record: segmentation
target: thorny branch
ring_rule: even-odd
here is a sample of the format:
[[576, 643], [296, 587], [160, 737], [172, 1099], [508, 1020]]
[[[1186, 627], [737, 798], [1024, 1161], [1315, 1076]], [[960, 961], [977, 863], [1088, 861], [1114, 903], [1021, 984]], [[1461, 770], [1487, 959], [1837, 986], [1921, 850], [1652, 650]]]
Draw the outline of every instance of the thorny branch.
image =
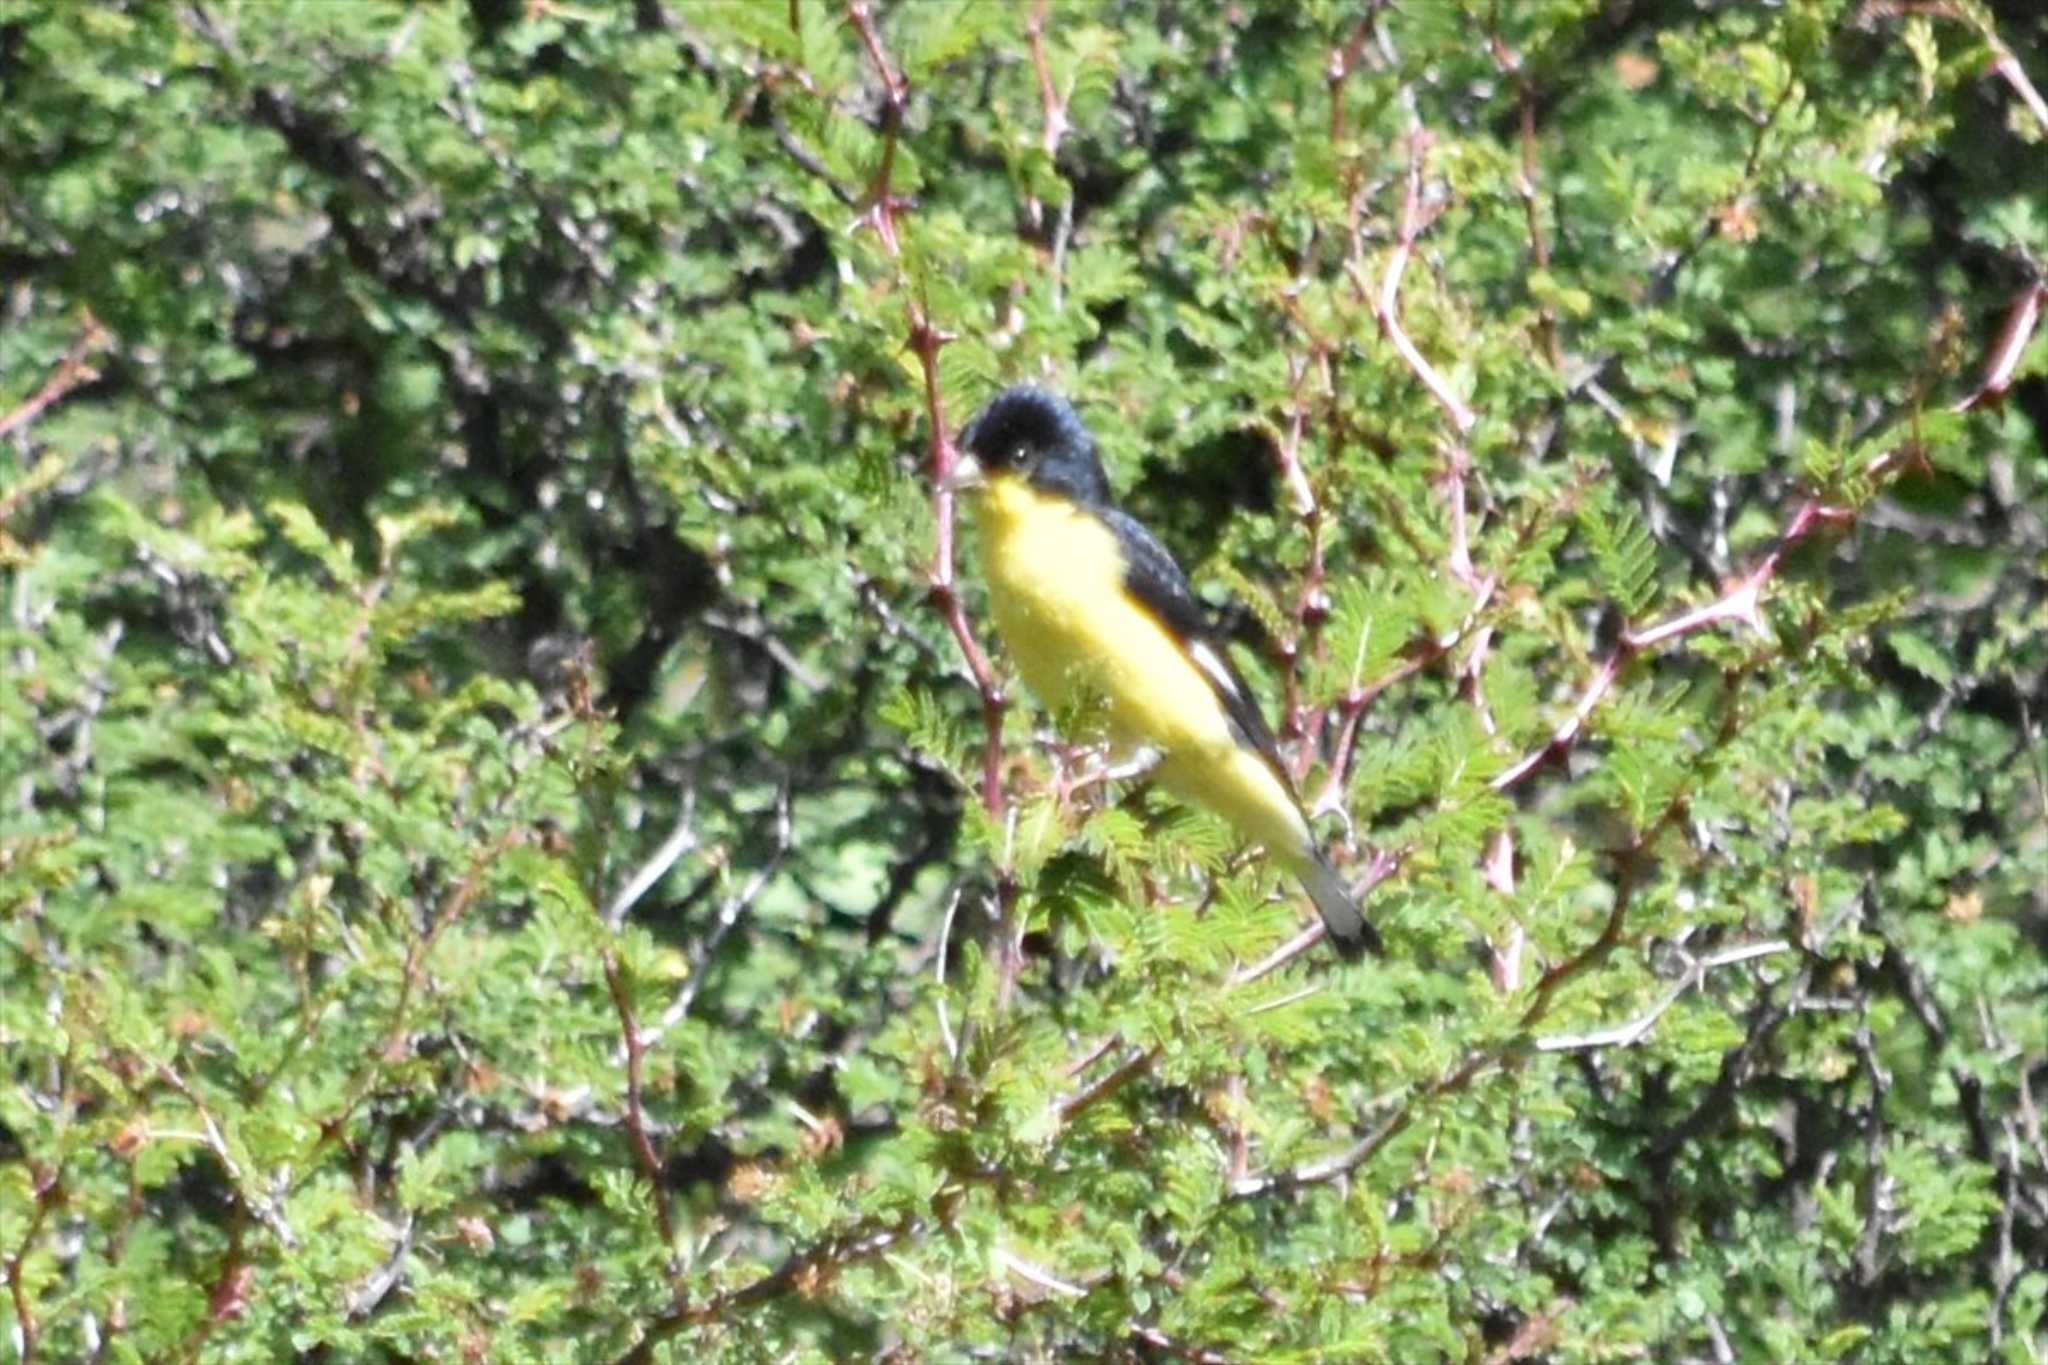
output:
[[[1234, 1197], [1256, 1197], [1340, 1179], [1366, 1163], [1436, 1098], [1463, 1089], [1493, 1066], [1505, 1064], [1531, 1046], [1544, 1051], [1543, 1041], [1530, 1038], [1535, 1025], [1549, 1012], [1564, 984], [1597, 962], [1619, 944], [1634, 897], [1654, 862], [1654, 844], [1686, 808], [1682, 788], [1632, 841], [1617, 853], [1618, 868], [1613, 899], [1597, 936], [1574, 955], [1552, 965], [1533, 986], [1530, 1001], [1509, 1037], [1474, 1050], [1458, 1067], [1407, 1098], [1396, 1113], [1348, 1147], [1293, 1169], [1240, 1178], [1230, 1187]], [[1562, 1040], [1552, 1049], [1633, 1041], [1627, 1030], [1639, 1027], [1646, 1031], [1669, 1005], [1667, 1000], [1643, 1020], [1615, 1031], [1615, 1038]], [[1737, 961], [1790, 947], [1774, 943], [1736, 948], [1727, 961]], [[1731, 736], [1739, 713], [1731, 698], [1722, 721], [1721, 739]], [[1716, 958], [1711, 965], [1727, 965]]]
[[1354, 274], [1354, 282], [1362, 292], [1370, 292], [1375, 321], [1404, 362], [1442, 408], [1462, 446], [1462, 439], [1476, 423], [1476, 415], [1454, 392], [1448, 382], [1424, 356], [1409, 337], [1400, 317], [1399, 296], [1401, 281], [1423, 228], [1427, 226], [1422, 200], [1422, 170], [1431, 137], [1417, 119], [1412, 119], [1408, 135], [1409, 153], [1396, 239], [1375, 291]]
[[[1232, 1196], [1246, 1199], [1342, 1178], [1366, 1163], [1436, 1098], [1463, 1088], [1524, 1045], [1550, 1051], [1628, 1045], [1642, 1038], [1678, 998], [1716, 968], [1786, 950], [1782, 941], [1741, 945], [1692, 961], [1679, 981], [1643, 1015], [1615, 1028], [1530, 1041], [1526, 1031], [1547, 1012], [1560, 987], [1617, 941], [1652, 841], [1680, 810], [1674, 802], [1625, 855], [1615, 901], [1599, 936], [1583, 952], [1553, 966], [1538, 983], [1516, 1041], [1480, 1051], [1409, 1099], [1398, 1112], [1342, 1151], [1291, 1170], [1236, 1179]], [[1400, 285], [1426, 220], [1421, 190], [1427, 132], [1413, 126], [1396, 241], [1374, 288], [1353, 270], [1382, 333], [1444, 413], [1452, 433], [1445, 479], [1451, 533], [1446, 568], [1476, 592], [1472, 620], [1453, 637], [1473, 640], [1472, 654], [1461, 667], [1467, 694], [1486, 720], [1477, 685], [1491, 633], [1477, 618], [1495, 586], [1472, 566], [1466, 487], [1471, 464], [1463, 442], [1477, 418], [1410, 338], [1400, 314]], [[1787, 549], [1823, 523], [1853, 515], [1814, 497], [1799, 505], [1773, 548], [1713, 601], [1625, 634], [1548, 742], [1494, 779], [1497, 790], [1511, 788], [1571, 744], [1633, 656], [1726, 620], [1759, 624], [1761, 595]], [[956, 456], [944, 429], [937, 385], [937, 353], [949, 338], [936, 331], [915, 300], [906, 300], [911, 344], [924, 368], [939, 541], [931, 588], [982, 692], [992, 746], [984, 784], [984, 803], [993, 814], [1002, 807], [993, 747], [1003, 700], [960, 608], [952, 577], [952, 499], [943, 484]], [[902, 206], [888, 192], [887, 176], [907, 92], [860, 1], [847, 9], [885, 94], [884, 149], [866, 217], [892, 258], [900, 259], [894, 214]], [[1157, 1048], [1126, 1048], [1110, 1071], [1054, 1102], [1059, 1119], [1066, 1122], [1118, 1091], [1154, 1063]], [[1450, 645], [1408, 658], [1384, 677], [1355, 687], [1337, 706], [1339, 755], [1349, 753], [1363, 712], [1378, 693], [1443, 657]], [[1027, 30], [1046, 117], [1042, 135], [1049, 153], [1065, 132], [1064, 108], [1052, 86], [1042, 40], [1046, 7], [1040, 4]], [[743, 1302], [810, 1266], [867, 1245], [856, 1237], [829, 1239], [723, 1302]], [[1535, 207], [1533, 109], [1523, 100], [1524, 198], [1534, 253], [1546, 252]], [[1369, 20], [1331, 60], [1332, 127], [1341, 130], [1343, 112], [1335, 96], [1370, 32]], [[1512, 848], [1498, 839], [1488, 847], [1488, 878], [1505, 892], [1513, 886]], [[1240, 973], [1233, 985], [1258, 980], [1300, 948], [1290, 943], [1275, 960]], [[2008, 345], [1995, 356], [1982, 391], [1996, 391]], [[1116, 1045], [1106, 1038], [1076, 1064], [1083, 1071]], [[1287, 450], [1291, 455], [1301, 436], [1302, 404], [1296, 402]], [[2041, 302], [2037, 291], [2022, 298], [2021, 309]], [[708, 1305], [684, 1316], [693, 1320], [716, 1308]], [[1341, 793], [1341, 764], [1331, 781]], [[899, 1234], [869, 1233], [885, 1243]]]
[[[1497, 574], [1482, 577], [1460, 623], [1450, 632], [1410, 643], [1405, 657], [1378, 677], [1368, 680], [1356, 676], [1334, 705], [1339, 727], [1327, 781], [1310, 809], [1320, 812], [1342, 804], [1364, 714], [1378, 697], [1397, 684], [1445, 659], [1462, 645], [1492, 631], [1483, 620], [1501, 584]], [[1525, 517], [1503, 554], [1511, 560], [1541, 531], [1547, 518], [1539, 513]], [[1480, 651], [1474, 649], [1475, 660], [1466, 664], [1467, 694], [1477, 701], [1476, 657]]]
[[[1444, 567], [1449, 577], [1472, 591], [1474, 599], [1464, 622], [1452, 636], [1415, 655], [1369, 690], [1356, 684], [1337, 702], [1338, 732], [1334, 761], [1316, 810], [1340, 804], [1364, 711], [1380, 690], [1447, 655], [1468, 633], [1473, 644], [1460, 670], [1459, 689], [1477, 712], [1483, 731], [1490, 736], [1495, 728], [1484, 701], [1481, 680], [1493, 628], [1479, 622], [1499, 583], [1495, 576], [1478, 574], [1472, 562], [1467, 483], [1472, 469], [1466, 438], [1478, 417], [1413, 343], [1402, 321], [1398, 291], [1423, 226], [1422, 177], [1429, 138], [1418, 111], [1412, 87], [1402, 86], [1401, 100], [1409, 115], [1408, 152], [1395, 244], [1382, 271], [1377, 293], [1369, 290], [1361, 262], [1362, 228], [1353, 194], [1352, 253], [1346, 268], [1361, 296], [1369, 295], [1377, 326], [1442, 410], [1450, 427], [1443, 482], [1449, 535]], [[1529, 219], [1534, 255], [1547, 255], [1534, 205], [1535, 162], [1533, 116], [1525, 91], [1521, 187]], [[1333, 53], [1331, 72], [1334, 101], [1341, 72], [1356, 62], [1369, 35], [1390, 65], [1396, 57], [1389, 36], [1368, 21], [1362, 22], [1341, 59]], [[1506, 894], [1512, 894], [1512, 837], [1502, 829], [1491, 836], [1487, 858], [1490, 882]], [[1511, 928], [1509, 946], [1494, 945], [1496, 976], [1504, 988], [1519, 978], [1520, 930]], [[1340, 111], [1332, 107], [1332, 131], [1341, 126]], [[1557, 350], [1554, 331], [1549, 334], [1549, 351]], [[1496, 42], [1496, 61], [1503, 60]]]
[[[1002, 722], [1008, 700], [969, 623], [957, 585], [954, 543], [955, 497], [951, 480], [959, 454], [946, 427], [939, 378], [939, 352], [953, 337], [934, 326], [925, 304], [914, 294], [902, 265], [895, 215], [903, 205], [889, 186], [909, 86], [892, 65], [865, 0], [848, 0], [847, 13], [884, 93], [883, 146], [863, 219], [874, 229], [887, 255], [897, 266], [908, 328], [908, 344], [918, 359], [923, 378], [928, 451], [936, 531], [933, 564], [928, 584], [929, 596], [961, 650], [982, 702], [984, 733], [981, 801], [991, 819], [1001, 820], [1006, 805], [1002, 785]], [[997, 928], [1000, 1007], [1006, 1008], [1021, 964], [1021, 925], [1016, 922], [1016, 885], [1006, 862], [998, 871], [992, 909]]]
[[1043, 43], [1044, 30], [1050, 7], [1050, 0], [1037, 0], [1025, 29], [1043, 112], [1043, 124], [1040, 143], [1049, 158], [1056, 155], [1067, 128], [1066, 103], [1055, 87]]
[[865, 0], [848, 0], [847, 13], [883, 91], [882, 150], [859, 224], [873, 228], [890, 260], [898, 266], [908, 329], [907, 343], [919, 360], [922, 375], [935, 527], [934, 559], [928, 584], [929, 596], [959, 646], [981, 699], [985, 736], [981, 799], [991, 817], [1000, 817], [1004, 802], [1001, 780], [1001, 730], [1006, 698], [993, 668], [969, 625], [957, 585], [954, 544], [955, 495], [950, 482], [959, 455], [946, 426], [939, 381], [939, 352], [953, 337], [934, 326], [924, 305], [915, 297], [901, 268], [901, 249], [896, 224], [897, 212], [907, 204], [890, 189], [896, 148], [908, 95], [908, 84], [892, 65]]

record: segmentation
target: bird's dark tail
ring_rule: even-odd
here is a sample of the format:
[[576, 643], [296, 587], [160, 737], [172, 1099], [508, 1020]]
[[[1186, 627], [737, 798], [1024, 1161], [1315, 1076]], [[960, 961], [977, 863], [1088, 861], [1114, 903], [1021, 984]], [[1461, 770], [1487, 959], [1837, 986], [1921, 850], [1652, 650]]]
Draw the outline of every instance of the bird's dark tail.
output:
[[1366, 953], [1383, 956], [1384, 946], [1376, 930], [1365, 918], [1359, 904], [1337, 871], [1320, 850], [1312, 850], [1295, 871], [1324, 921], [1327, 939], [1346, 960], [1356, 960]]

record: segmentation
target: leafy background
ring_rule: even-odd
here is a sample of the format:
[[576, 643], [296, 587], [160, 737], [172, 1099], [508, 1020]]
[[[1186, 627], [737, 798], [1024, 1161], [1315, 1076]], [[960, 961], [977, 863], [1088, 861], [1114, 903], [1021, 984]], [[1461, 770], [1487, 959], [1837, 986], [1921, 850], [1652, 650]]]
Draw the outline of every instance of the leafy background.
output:
[[[2048, 589], [2042, 352], [2027, 324], [2048, 252], [2048, 23], [2030, 3], [939, 3], [5, 3], [0, 5], [0, 1054], [0, 1264], [20, 1360], [2038, 1360], [2048, 1353], [2048, 1151], [2036, 1093], [2048, 1075]], [[1216, 602], [1392, 946], [1384, 963], [1279, 952], [1302, 922], [1296, 895], [1219, 827], [1058, 747], [984, 645], [971, 525], [930, 494], [959, 424], [1001, 384], [1028, 377], [1076, 398], [1122, 490]]]

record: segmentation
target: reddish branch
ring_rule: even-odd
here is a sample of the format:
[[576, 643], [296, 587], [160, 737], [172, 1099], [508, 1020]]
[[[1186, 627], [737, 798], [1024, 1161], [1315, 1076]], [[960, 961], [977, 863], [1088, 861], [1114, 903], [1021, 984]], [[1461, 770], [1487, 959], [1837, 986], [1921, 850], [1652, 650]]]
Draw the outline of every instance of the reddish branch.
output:
[[[1300, 741], [1291, 770], [1297, 789], [1301, 787], [1333, 713], [1329, 706], [1309, 708], [1301, 701], [1299, 662], [1316, 654], [1331, 605], [1327, 589], [1326, 538], [1327, 513], [1322, 499], [1316, 496], [1302, 471], [1299, 451], [1305, 408], [1297, 379], [1293, 396], [1295, 416], [1280, 455], [1283, 477], [1293, 491], [1308, 543], [1308, 554], [1294, 606], [1295, 640], [1284, 646], [1285, 734]], [[1312, 337], [1310, 362], [1320, 372], [1327, 426], [1325, 460], [1333, 466], [1340, 459], [1349, 435], [1340, 399], [1337, 348], [1315, 334], [1290, 293], [1286, 301], [1301, 333]], [[1354, 214], [1359, 196], [1353, 193]]]
[[634, 1157], [650, 1187], [653, 1217], [669, 1262], [669, 1272], [672, 1278], [680, 1271], [675, 1259], [676, 1241], [668, 1192], [663, 1176], [663, 1163], [654, 1146], [645, 1120], [643, 1078], [645, 1041], [638, 1027], [623, 972], [616, 952], [608, 947], [603, 955], [603, 968], [609, 993], [619, 1018], [626, 1065], [627, 1091], [623, 1121]]
[[1966, 25], [1976, 31], [1991, 53], [1990, 71], [2006, 83], [2032, 114], [2044, 134], [2048, 134], [2048, 103], [2030, 80], [2010, 49], [1998, 35], [1991, 21], [1971, 8], [1944, 0], [1869, 0], [1858, 17], [1866, 25], [1877, 18], [1915, 15], [1945, 19]]
[[35, 1359], [41, 1330], [24, 1277], [23, 1265], [39, 1238], [50, 1211], [63, 1197], [59, 1170], [31, 1159], [27, 1164], [33, 1209], [17, 1248], [6, 1257], [4, 1269], [16, 1319], [21, 1365], [31, 1365]]
[[989, 660], [972, 631], [958, 587], [954, 542], [955, 496], [949, 484], [958, 453], [945, 427], [938, 379], [938, 351], [948, 338], [931, 327], [920, 305], [906, 301], [911, 327], [911, 346], [919, 358], [923, 374], [930, 466], [934, 483], [933, 503], [936, 527], [934, 559], [928, 582], [929, 595], [961, 650], [980, 697], [984, 726], [981, 802], [991, 817], [1000, 817], [1005, 803], [1001, 781], [1003, 715], [1008, 700]]
[[1038, 0], [1026, 25], [1026, 37], [1037, 81], [1043, 113], [1041, 146], [1049, 158], [1055, 156], [1068, 127], [1065, 101], [1059, 96], [1052, 77], [1043, 42], [1044, 27], [1050, 5], [1049, 0]]
[[[1576, 739], [1590, 715], [1634, 656], [1673, 640], [1725, 621], [1738, 621], [1761, 632], [1760, 600], [1762, 588], [1771, 580], [1785, 551], [1823, 522], [1847, 520], [1853, 513], [1810, 497], [1798, 507], [1774, 545], [1750, 571], [1730, 583], [1719, 598], [1646, 628], [1625, 631], [1607, 658], [1599, 665], [1566, 719], [1544, 743], [1495, 776], [1491, 784], [1497, 791], [1512, 787], [1552, 757], [1565, 752]], [[1891, 461], [1889, 454], [1872, 465], [1868, 473], [1878, 473]]]
[[1349, 74], [1360, 65], [1365, 47], [1372, 36], [1376, 11], [1370, 11], [1354, 27], [1351, 35], [1344, 43], [1331, 49], [1325, 71], [1330, 103], [1328, 138], [1333, 146], [1341, 142], [1345, 131], [1343, 87]]
[[1978, 385], [1971, 393], [1953, 405], [1953, 411], [1961, 412], [2002, 397], [2010, 386], [2021, 358], [2037, 330], [2044, 301], [2048, 301], [2048, 286], [2036, 281], [2028, 284], [2011, 306], [1986, 358]]
[[[1314, 811], [1329, 809], [1340, 803], [1355, 753], [1362, 717], [1374, 700], [1392, 686], [1444, 659], [1473, 634], [1499, 585], [1496, 577], [1488, 576], [1475, 583], [1475, 595], [1459, 627], [1445, 635], [1422, 640], [1412, 645], [1406, 658], [1379, 677], [1368, 682], [1355, 681], [1349, 690], [1334, 704], [1339, 726], [1330, 771], [1323, 789], [1310, 808]], [[1524, 544], [1540, 523], [1532, 517], [1516, 542]]]
[[909, 347], [917, 355], [924, 380], [924, 398], [936, 533], [933, 564], [928, 582], [929, 597], [959, 646], [981, 699], [985, 732], [981, 798], [990, 816], [1000, 816], [1004, 803], [1001, 781], [1001, 726], [1007, 699], [988, 659], [975, 637], [958, 592], [954, 548], [955, 498], [949, 483], [959, 455], [945, 424], [939, 380], [938, 352], [953, 338], [935, 327], [903, 275], [895, 215], [907, 204], [893, 194], [890, 184], [897, 141], [908, 96], [908, 83], [893, 67], [865, 0], [848, 0], [847, 13], [883, 91], [882, 151], [861, 220], [873, 228], [888, 257], [896, 265], [904, 295]]
[[88, 312], [84, 317], [81, 333], [38, 390], [13, 410], [0, 416], [0, 440], [33, 421], [45, 410], [76, 388], [97, 379], [100, 372], [87, 363], [87, 357], [104, 346], [109, 338], [106, 329]]
[[[1319, 811], [1340, 803], [1363, 716], [1373, 700], [1387, 688], [1445, 657], [1475, 624], [1497, 585], [1491, 577], [1482, 579], [1472, 567], [1465, 485], [1470, 466], [1464, 438], [1477, 419], [1409, 338], [1400, 314], [1400, 285], [1420, 234], [1426, 224], [1422, 203], [1422, 174], [1428, 140], [1410, 98], [1409, 152], [1395, 242], [1376, 287], [1368, 282], [1364, 263], [1363, 190], [1354, 190], [1349, 200], [1350, 253], [1345, 267], [1359, 296], [1369, 302], [1378, 328], [1442, 409], [1452, 429], [1445, 480], [1450, 542], [1445, 567], [1452, 577], [1473, 590], [1475, 599], [1464, 623], [1448, 637], [1426, 642], [1386, 675], [1369, 683], [1356, 679], [1334, 706], [1337, 732], [1329, 775], [1312, 808]], [[1366, 43], [1375, 37], [1391, 61], [1391, 46], [1384, 32], [1375, 29], [1370, 16], [1358, 25], [1346, 47], [1332, 51], [1328, 73], [1332, 88], [1332, 136], [1341, 128], [1340, 84], [1343, 76], [1362, 59]]]
[[[1060, 94], [1054, 81], [1042, 39], [1051, 0], [1038, 0], [1026, 25], [1026, 36], [1036, 78], [1042, 111], [1041, 146], [1056, 173], [1057, 151], [1068, 129], [1067, 99]], [[1062, 308], [1065, 258], [1073, 220], [1073, 200], [1071, 192], [1062, 201], [1057, 220], [1051, 227], [1051, 301], [1055, 313]], [[1034, 196], [1027, 203], [1035, 230], [1045, 230], [1045, 206]]]
[[[1323, 720], [1319, 711], [1311, 717], [1300, 693], [1300, 661], [1315, 652], [1315, 640], [1328, 609], [1324, 588], [1323, 510], [1309, 483], [1300, 457], [1309, 406], [1304, 393], [1310, 362], [1298, 356], [1291, 356], [1288, 419], [1285, 433], [1274, 449], [1281, 481], [1288, 487], [1308, 542], [1308, 555], [1293, 609], [1294, 635], [1277, 643], [1283, 666], [1282, 733], [1299, 740], [1291, 774], [1298, 787], [1316, 748], [1313, 742]], [[1318, 356], [1327, 356], [1327, 348], [1319, 341], [1311, 343]], [[1288, 303], [1298, 326], [1307, 327], [1289, 298]], [[1324, 367], [1326, 391], [1330, 372]]]
[[883, 96], [882, 123], [883, 146], [862, 220], [874, 228], [892, 260], [900, 258], [900, 249], [895, 230], [894, 212], [904, 204], [892, 192], [894, 154], [908, 97], [908, 82], [893, 68], [884, 49], [865, 0], [847, 0], [848, 19], [860, 37], [870, 63], [881, 83]]

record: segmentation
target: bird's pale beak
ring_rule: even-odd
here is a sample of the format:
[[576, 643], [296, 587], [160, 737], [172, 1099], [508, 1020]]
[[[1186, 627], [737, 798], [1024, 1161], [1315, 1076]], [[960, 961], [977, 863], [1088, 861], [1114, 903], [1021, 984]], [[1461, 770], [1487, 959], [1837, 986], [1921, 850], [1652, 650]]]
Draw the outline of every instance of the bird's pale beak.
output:
[[979, 488], [986, 483], [985, 472], [979, 460], [969, 451], [959, 450], [950, 471], [940, 485], [947, 492], [958, 493]]

